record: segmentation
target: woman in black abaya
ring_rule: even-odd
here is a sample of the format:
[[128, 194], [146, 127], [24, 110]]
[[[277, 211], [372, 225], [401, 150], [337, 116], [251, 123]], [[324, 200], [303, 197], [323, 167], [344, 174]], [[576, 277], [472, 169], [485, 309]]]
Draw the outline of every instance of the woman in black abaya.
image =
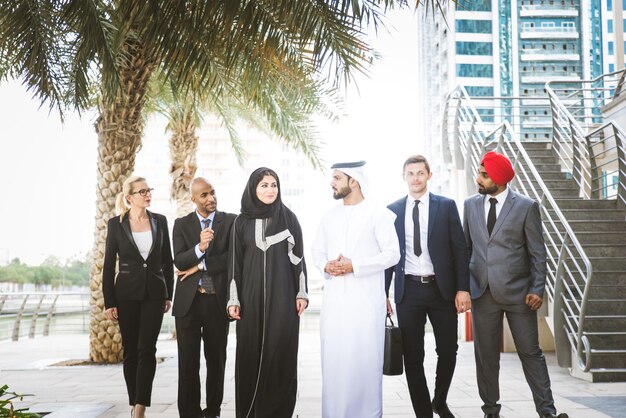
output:
[[297, 387], [297, 362], [299, 327], [299, 318], [308, 305], [306, 270], [303, 254], [302, 232], [295, 214], [281, 202], [279, 178], [273, 170], [263, 167], [252, 173], [242, 196], [241, 213], [234, 222], [229, 263], [229, 293], [228, 312], [230, 317], [238, 321], [235, 376], [236, 382], [236, 417], [241, 418], [291, 418], [295, 407]]

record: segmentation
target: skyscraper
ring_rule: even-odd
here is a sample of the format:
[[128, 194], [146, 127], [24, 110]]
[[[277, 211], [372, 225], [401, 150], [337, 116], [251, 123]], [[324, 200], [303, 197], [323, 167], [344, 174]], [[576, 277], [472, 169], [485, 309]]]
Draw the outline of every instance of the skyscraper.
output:
[[[446, 95], [457, 85], [463, 85], [473, 100], [482, 119], [485, 123], [500, 122], [504, 117], [512, 121], [522, 140], [549, 140], [551, 136], [550, 110], [545, 88], [546, 82], [552, 82], [555, 87], [567, 89], [567, 83], [597, 77], [616, 68], [616, 54], [623, 54], [624, 48], [616, 48], [616, 40], [623, 43], [623, 36], [615, 36], [615, 31], [621, 34], [625, 24], [613, 25], [614, 0], [460, 0], [455, 4], [451, 2], [447, 8], [445, 18], [436, 10], [420, 22], [421, 33], [419, 50], [424, 98], [424, 119], [435, 122], [425, 126], [425, 136], [430, 138], [428, 154], [441, 155], [441, 128], [441, 122]], [[508, 100], [495, 100], [494, 97], [512, 97]], [[450, 187], [450, 178], [440, 186]], [[623, 9], [624, 1], [617, 1]]]

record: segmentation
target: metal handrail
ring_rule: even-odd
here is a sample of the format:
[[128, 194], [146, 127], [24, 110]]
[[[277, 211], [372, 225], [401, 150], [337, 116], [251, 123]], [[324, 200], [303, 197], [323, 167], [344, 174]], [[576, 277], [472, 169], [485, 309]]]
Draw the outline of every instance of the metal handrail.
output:
[[[613, 121], [604, 121], [600, 110], [624, 94], [626, 79], [626, 68], [597, 77], [592, 80], [585, 80], [574, 83], [546, 83], [546, 90], [550, 100], [553, 128], [552, 145], [562, 164], [572, 175], [579, 187], [581, 198], [616, 199], [618, 208], [626, 208], [626, 157], [624, 157], [624, 148], [626, 144], [626, 136], [620, 126]], [[617, 180], [610, 184], [603, 184], [607, 174], [615, 172]]]
[[[591, 365], [591, 352], [589, 342], [584, 334], [584, 314], [587, 308], [588, 291], [593, 278], [593, 270], [590, 260], [565, 217], [523, 146], [517, 134], [507, 119], [490, 128], [482, 120], [471, 98], [463, 86], [458, 86], [449, 94], [444, 113], [443, 144], [444, 155], [454, 156], [458, 168], [465, 168], [468, 192], [474, 188], [474, 174], [478, 169], [482, 155], [488, 150], [495, 149], [505, 154], [514, 162], [517, 175], [512, 186], [541, 203], [542, 221], [547, 234], [546, 245], [548, 252], [548, 276], [546, 282], [546, 292], [550, 300], [555, 303], [554, 312], [555, 335], [559, 364], [565, 367], [571, 366], [571, 354], [573, 349], [578, 359], [579, 367], [584, 371], [588, 371]], [[508, 97], [501, 97], [505, 101], [512, 99]], [[573, 314], [568, 316], [566, 312], [570, 310]]]
[[[91, 308], [89, 302], [91, 295], [88, 291], [78, 292], [0, 292], [0, 341], [5, 340], [17, 341], [22, 338], [35, 338], [39, 336], [46, 336], [57, 333], [89, 333], [89, 316]], [[165, 315], [161, 328], [161, 333], [171, 334], [174, 328], [174, 318], [170, 315]]]

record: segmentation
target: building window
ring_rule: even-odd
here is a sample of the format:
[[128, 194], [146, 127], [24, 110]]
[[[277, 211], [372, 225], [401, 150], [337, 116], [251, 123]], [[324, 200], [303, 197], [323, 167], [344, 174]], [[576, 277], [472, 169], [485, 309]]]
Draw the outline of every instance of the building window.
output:
[[457, 33], [492, 33], [492, 21], [488, 20], [456, 20], [455, 24]]
[[612, 0], [607, 0], [607, 11], [612, 11]]
[[608, 19], [607, 22], [607, 32], [609, 33], [613, 33], [613, 21], [612, 19]]
[[492, 97], [493, 95], [493, 87], [483, 86], [465, 86], [466, 90], [470, 97]]
[[476, 77], [489, 78], [493, 77], [493, 66], [490, 64], [457, 64], [456, 67], [457, 76], [462, 77]]
[[458, 41], [460, 42], [456, 42], [456, 55], [492, 55], [493, 51], [492, 43], [488, 42], [462, 42]]
[[457, 10], [462, 11], [460, 10], [467, 11], [492, 11], [491, 4], [491, 0], [459, 0], [457, 4]]
[[614, 72], [615, 68], [615, 64], [611, 63], [609, 63], [608, 66], [608, 71], [611, 72], [609, 73]]
[[614, 55], [614, 45], [612, 41], [609, 41], [608, 44], [608, 54], [610, 55]]

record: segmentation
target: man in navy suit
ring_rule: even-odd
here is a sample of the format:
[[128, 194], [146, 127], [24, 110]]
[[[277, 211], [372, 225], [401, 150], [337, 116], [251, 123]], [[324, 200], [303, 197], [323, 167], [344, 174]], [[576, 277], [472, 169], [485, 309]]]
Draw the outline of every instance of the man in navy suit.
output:
[[[454, 417], [447, 405], [447, 397], [456, 364], [458, 314], [470, 309], [468, 252], [461, 222], [455, 202], [450, 199], [430, 193], [426, 185], [432, 176], [428, 162], [422, 155], [408, 157], [403, 166], [403, 177], [408, 187], [408, 195], [387, 206], [396, 214], [395, 227], [399, 240], [401, 257], [399, 263], [386, 271], [386, 290], [388, 296], [391, 280], [395, 277], [395, 300], [399, 326], [402, 332], [405, 372], [414, 412], [418, 418], [432, 418], [434, 413], [446, 418]], [[431, 401], [423, 367], [425, 325], [427, 316], [432, 326], [436, 342], [437, 362], [434, 397]], [[391, 302], [387, 299], [388, 312], [393, 313]]]

